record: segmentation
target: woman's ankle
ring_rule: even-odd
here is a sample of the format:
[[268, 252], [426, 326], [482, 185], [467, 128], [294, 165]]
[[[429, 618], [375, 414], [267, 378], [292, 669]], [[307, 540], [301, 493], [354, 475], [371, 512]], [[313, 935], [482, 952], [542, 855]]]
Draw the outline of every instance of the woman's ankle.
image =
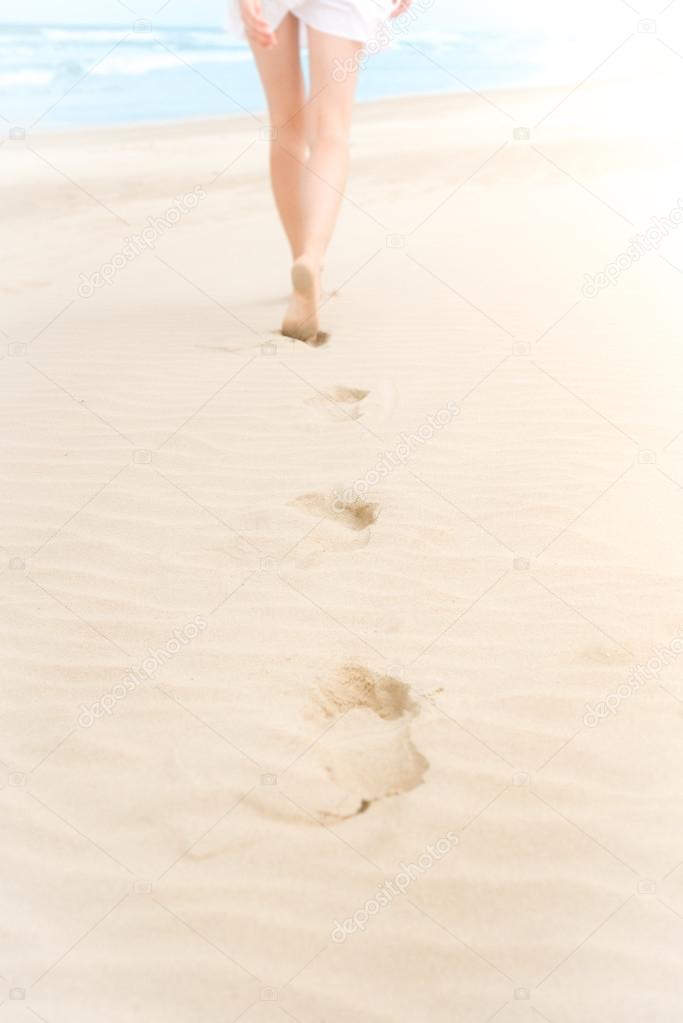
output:
[[319, 272], [322, 268], [324, 260], [324, 254], [317, 249], [309, 247], [305, 247], [294, 259], [294, 263], [302, 263], [307, 265]]

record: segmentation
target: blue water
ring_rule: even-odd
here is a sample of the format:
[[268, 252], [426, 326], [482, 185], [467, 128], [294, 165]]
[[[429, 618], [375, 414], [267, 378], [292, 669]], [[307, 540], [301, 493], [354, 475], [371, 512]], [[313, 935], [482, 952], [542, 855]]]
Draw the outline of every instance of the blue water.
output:
[[[0, 114], [10, 125], [45, 130], [124, 123], [156, 122], [263, 111], [263, 98], [248, 49], [219, 28], [167, 28], [151, 30], [143, 23], [136, 29], [118, 27], [0, 26]], [[407, 94], [532, 85], [547, 80], [549, 66], [557, 65], [547, 39], [486, 33], [444, 34], [414, 32], [399, 34], [390, 48], [370, 58], [360, 78], [359, 93], [361, 100]]]

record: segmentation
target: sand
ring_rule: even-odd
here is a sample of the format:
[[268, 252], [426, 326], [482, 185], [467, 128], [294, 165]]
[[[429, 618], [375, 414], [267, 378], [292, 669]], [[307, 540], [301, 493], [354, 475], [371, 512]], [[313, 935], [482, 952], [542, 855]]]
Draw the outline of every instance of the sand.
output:
[[[1, 1020], [233, 1023], [388, 1021], [666, 1023], [678, 1017], [683, 991], [683, 660], [683, 427], [680, 299], [683, 233], [675, 228], [592, 296], [583, 292], [585, 274], [597, 275], [679, 200], [681, 145], [663, 111], [670, 85], [654, 81], [649, 95], [627, 83], [545, 91], [400, 100], [366, 106], [357, 114], [352, 181], [325, 275], [324, 347], [291, 342], [277, 334], [290, 268], [265, 181], [267, 134], [253, 119], [33, 136], [0, 146], [0, 179], [6, 199], [2, 248], [2, 686], [0, 803], [3, 818]], [[147, 227], [149, 248], [115, 266], [101, 287], [90, 278]], [[173, 200], [193, 193], [192, 209], [179, 212]]]

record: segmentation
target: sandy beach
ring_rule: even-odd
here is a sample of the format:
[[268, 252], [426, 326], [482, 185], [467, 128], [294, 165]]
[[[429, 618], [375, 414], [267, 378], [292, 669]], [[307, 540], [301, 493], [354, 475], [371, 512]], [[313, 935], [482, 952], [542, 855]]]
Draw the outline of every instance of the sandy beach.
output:
[[663, 111], [670, 81], [557, 89], [392, 100], [359, 108], [354, 131], [352, 180], [325, 273], [324, 344], [313, 348], [278, 334], [289, 264], [266, 181], [268, 127], [257, 118], [8, 138], [0, 148], [5, 227], [0, 248], [2, 432], [0, 804], [2, 808], [0, 1020], [54, 1023], [272, 1023], [454, 1023], [671, 1023], [681, 1013], [683, 939], [683, 435], [681, 142]]

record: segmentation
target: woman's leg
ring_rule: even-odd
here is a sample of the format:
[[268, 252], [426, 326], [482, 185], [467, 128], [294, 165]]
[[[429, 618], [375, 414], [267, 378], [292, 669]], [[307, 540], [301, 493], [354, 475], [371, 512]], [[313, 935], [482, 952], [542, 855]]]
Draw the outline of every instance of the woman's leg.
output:
[[307, 151], [306, 134], [305, 89], [300, 57], [299, 34], [299, 20], [288, 13], [276, 31], [277, 45], [267, 50], [257, 44], [252, 47], [266, 96], [273, 135], [270, 150], [270, 173], [275, 202], [295, 260], [304, 252], [304, 215], [302, 201], [302, 180]]
[[[347, 180], [349, 160], [349, 138], [357, 75], [355, 56], [361, 48], [361, 43], [337, 37], [308, 28], [311, 96], [308, 106], [310, 151], [304, 183], [305, 193], [304, 216], [305, 239], [304, 250], [306, 256], [316, 260], [321, 266], [336, 223]], [[335, 76], [335, 69], [343, 69], [343, 74]]]
[[[308, 28], [311, 97], [307, 105], [308, 133], [310, 150], [303, 176], [303, 249], [295, 261], [292, 274], [294, 290], [283, 328], [284, 333], [307, 340], [318, 333], [318, 310], [320, 291], [320, 269], [336, 223], [346, 184], [349, 160], [348, 145], [357, 75], [355, 57], [361, 47], [361, 43], [334, 36]], [[342, 75], [333, 73], [340, 68], [350, 68]]]

